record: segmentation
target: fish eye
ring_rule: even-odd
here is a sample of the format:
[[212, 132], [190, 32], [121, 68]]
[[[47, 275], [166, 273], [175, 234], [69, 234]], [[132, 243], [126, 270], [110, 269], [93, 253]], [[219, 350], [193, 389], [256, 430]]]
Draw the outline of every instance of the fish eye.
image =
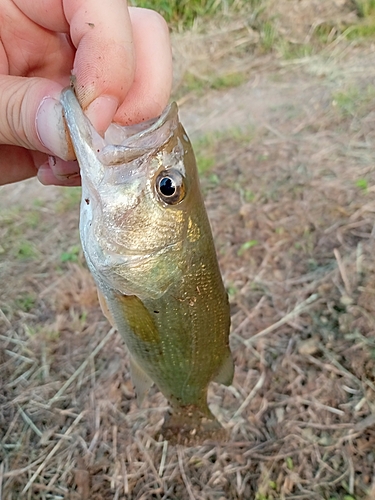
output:
[[170, 169], [159, 173], [156, 179], [156, 190], [159, 197], [162, 201], [170, 205], [174, 205], [182, 201], [185, 195], [185, 189], [184, 178], [180, 172], [176, 170]]

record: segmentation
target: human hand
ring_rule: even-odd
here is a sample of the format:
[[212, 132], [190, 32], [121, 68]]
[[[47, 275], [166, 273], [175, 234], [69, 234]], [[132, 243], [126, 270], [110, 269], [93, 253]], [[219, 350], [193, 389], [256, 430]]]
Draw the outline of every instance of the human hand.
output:
[[144, 9], [127, 7], [126, 0], [112, 0], [108, 2], [96, 0], [0, 0], [0, 185], [28, 178], [36, 175], [43, 184], [80, 185], [79, 169], [73, 151], [69, 150], [65, 136], [59, 99], [62, 88], [69, 85], [71, 75], [75, 75], [75, 90], [81, 105], [97, 130], [103, 133], [113, 120], [124, 125], [143, 121], [159, 115], [168, 102], [172, 80], [172, 64], [168, 29], [164, 20], [155, 12]]

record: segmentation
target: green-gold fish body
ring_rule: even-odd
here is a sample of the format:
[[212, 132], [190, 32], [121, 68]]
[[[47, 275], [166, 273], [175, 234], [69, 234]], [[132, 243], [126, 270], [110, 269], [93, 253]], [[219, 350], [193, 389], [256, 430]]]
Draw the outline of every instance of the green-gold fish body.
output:
[[161, 431], [165, 438], [184, 443], [221, 438], [223, 430], [207, 406], [207, 389], [210, 382], [215, 381], [229, 385], [233, 376], [233, 362], [229, 347], [230, 314], [227, 295], [221, 278], [209, 223], [200, 190], [194, 154], [189, 140], [178, 118], [177, 104], [170, 105], [158, 119], [136, 126], [122, 127], [112, 124], [102, 139], [84, 115], [72, 90], [66, 89], [61, 98], [66, 122], [81, 170], [82, 190], [80, 233], [86, 260], [100, 292], [103, 311], [122, 335], [130, 353], [132, 378], [141, 401], [153, 381], [172, 405], [172, 414]]

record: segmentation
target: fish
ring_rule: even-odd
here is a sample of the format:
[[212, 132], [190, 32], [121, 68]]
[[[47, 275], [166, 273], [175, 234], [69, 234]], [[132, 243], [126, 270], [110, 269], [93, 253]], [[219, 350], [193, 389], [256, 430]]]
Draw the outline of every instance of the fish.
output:
[[159, 117], [137, 125], [123, 126], [113, 123], [102, 137], [84, 114], [72, 88], [63, 91], [60, 99], [67, 128], [80, 168], [82, 183], [82, 198], [80, 208], [80, 238], [87, 265], [95, 280], [103, 313], [123, 337], [129, 353], [131, 378], [140, 404], [154, 383], [168, 401], [171, 409], [165, 418], [159, 435], [173, 444], [189, 444], [225, 440], [226, 432], [210, 410], [207, 401], [208, 386], [213, 381], [227, 385], [232, 384], [234, 365], [229, 345], [230, 313], [228, 298], [221, 276], [209, 221], [204, 204], [192, 145], [179, 119], [177, 103], [170, 104]]

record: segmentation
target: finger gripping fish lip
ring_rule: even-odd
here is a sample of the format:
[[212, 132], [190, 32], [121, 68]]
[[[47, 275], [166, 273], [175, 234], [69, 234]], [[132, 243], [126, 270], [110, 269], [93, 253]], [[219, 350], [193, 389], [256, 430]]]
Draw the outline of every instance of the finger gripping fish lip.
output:
[[82, 156], [80, 145], [86, 143], [92, 150], [102, 165], [110, 166], [128, 163], [160, 148], [171, 136], [178, 123], [178, 109], [175, 101], [166, 107], [162, 114], [158, 117], [139, 124], [128, 126], [121, 126], [114, 123], [110, 125], [103, 137], [98, 134], [89, 120], [84, 114], [71, 88], [62, 90], [61, 99], [64, 116], [77, 157], [79, 161]]

